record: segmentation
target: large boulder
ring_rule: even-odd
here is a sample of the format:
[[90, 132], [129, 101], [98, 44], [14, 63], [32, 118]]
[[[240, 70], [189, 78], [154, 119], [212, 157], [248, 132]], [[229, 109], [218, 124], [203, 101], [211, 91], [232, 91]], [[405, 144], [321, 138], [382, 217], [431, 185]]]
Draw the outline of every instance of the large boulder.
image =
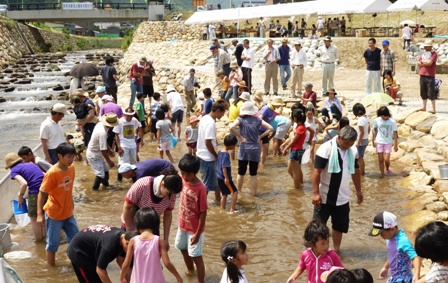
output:
[[410, 185], [412, 186], [427, 185], [431, 184], [432, 180], [432, 177], [428, 175], [424, 172], [410, 172], [408, 177], [407, 177], [403, 179], [403, 184], [404, 182], [406, 188], [407, 187]]
[[446, 203], [441, 201], [435, 201], [435, 202], [427, 204], [426, 206], [426, 210], [430, 210], [435, 212], [437, 213], [448, 209], [448, 207]]
[[428, 148], [433, 149], [437, 148], [437, 144], [435, 139], [431, 135], [427, 135], [422, 137], [418, 140], [420, 144], [422, 144], [424, 148]]
[[399, 147], [407, 152], [413, 152], [415, 149], [420, 148], [423, 146], [416, 140], [409, 140], [407, 141], [406, 141], [399, 143]]
[[415, 109], [408, 109], [406, 110], [398, 112], [393, 118], [397, 123], [401, 123], [405, 122], [406, 118], [407, 118], [412, 114], [418, 110]]
[[411, 131], [411, 127], [408, 126], [404, 124], [403, 124], [398, 127], [398, 131], [397, 131], [399, 136], [402, 137], [408, 137], [410, 135]]
[[427, 150], [423, 149], [418, 149], [414, 151], [417, 157], [417, 161], [421, 166], [422, 162], [427, 161], [439, 162], [444, 161], [444, 157], [442, 155], [432, 152], [428, 152]]
[[437, 118], [434, 114], [427, 119], [417, 125], [416, 128], [418, 130], [425, 133], [429, 133], [434, 123], [437, 119]]
[[435, 212], [427, 210], [422, 210], [406, 216], [402, 218], [401, 222], [405, 230], [409, 231], [412, 233], [414, 233], [418, 231], [418, 229], [427, 224], [430, 222], [437, 220], [437, 215]]
[[432, 127], [430, 133], [437, 139], [442, 139], [448, 136], [448, 130], [447, 132], [448, 126], [448, 120], [439, 120], [441, 121], [436, 121]]
[[416, 129], [417, 125], [421, 124], [432, 116], [434, 116], [434, 115], [428, 112], [415, 112], [408, 116], [405, 120], [405, 124], [409, 126], [414, 129]]
[[443, 165], [446, 163], [444, 162], [439, 162], [427, 161], [423, 161], [421, 164], [425, 173], [426, 173], [432, 176], [434, 179], [439, 180], [440, 178], [440, 176], [439, 165]]
[[442, 195], [444, 193], [448, 193], [448, 180], [437, 180], [433, 185], [434, 189], [437, 193]]
[[438, 200], [438, 196], [437, 196], [436, 192], [432, 191], [425, 193], [420, 196], [413, 199], [406, 203], [405, 204], [404, 206], [413, 212], [417, 211], [422, 210], [429, 204], [434, 202]]

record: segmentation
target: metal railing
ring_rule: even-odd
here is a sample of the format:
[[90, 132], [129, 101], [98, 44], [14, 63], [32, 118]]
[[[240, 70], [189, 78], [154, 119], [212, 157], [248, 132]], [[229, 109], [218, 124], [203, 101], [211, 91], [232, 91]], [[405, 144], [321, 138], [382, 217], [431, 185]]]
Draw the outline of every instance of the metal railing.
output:
[[[111, 2], [93, 3], [94, 10], [95, 9], [105, 10], [110, 9], [115, 9], [138, 10], [144, 10], [148, 9], [148, 5], [163, 5], [165, 1], [161, 0], [150, 0], [145, 3], [132, 3], [128, 2], [114, 3]], [[62, 10], [61, 2], [53, 2], [51, 3], [28, 3], [24, 4], [20, 3], [14, 4], [8, 4], [8, 11], [36, 10]]]

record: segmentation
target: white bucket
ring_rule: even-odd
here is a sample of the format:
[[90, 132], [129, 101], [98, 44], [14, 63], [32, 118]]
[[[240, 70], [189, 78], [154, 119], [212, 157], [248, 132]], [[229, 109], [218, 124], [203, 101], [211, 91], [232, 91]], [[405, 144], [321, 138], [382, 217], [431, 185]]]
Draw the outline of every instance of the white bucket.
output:
[[441, 179], [448, 179], [448, 165], [438, 165]]
[[12, 243], [10, 233], [10, 225], [6, 223], [2, 223], [1, 225], [0, 223], [0, 243], [3, 248], [8, 248], [12, 246]]

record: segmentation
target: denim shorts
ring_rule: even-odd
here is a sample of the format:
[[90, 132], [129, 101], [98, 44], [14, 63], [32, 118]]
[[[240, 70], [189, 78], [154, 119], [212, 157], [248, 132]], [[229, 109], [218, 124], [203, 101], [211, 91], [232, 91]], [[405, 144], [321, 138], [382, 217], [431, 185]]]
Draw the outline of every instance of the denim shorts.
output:
[[302, 157], [304, 153], [304, 149], [294, 150], [291, 149], [289, 153], [289, 160], [298, 161], [300, 165], [301, 163]]
[[214, 191], [218, 189], [218, 185], [217, 178], [216, 174], [215, 161], [205, 161], [201, 159], [200, 168], [201, 178], [208, 192], [209, 191]]
[[52, 219], [45, 215], [46, 231], [46, 250], [50, 252], [56, 252], [58, 249], [60, 241], [60, 231], [63, 230], [65, 231], [67, 241], [69, 244], [72, 239], [79, 231], [76, 220], [73, 215], [65, 220], [56, 220]]
[[179, 226], [176, 236], [175, 241], [175, 248], [181, 250], [181, 251], [186, 250], [188, 250], [188, 255], [191, 257], [198, 257], [202, 256], [204, 241], [204, 233], [201, 234], [197, 243], [193, 245], [191, 243], [191, 239], [194, 235], [194, 234], [181, 230]]

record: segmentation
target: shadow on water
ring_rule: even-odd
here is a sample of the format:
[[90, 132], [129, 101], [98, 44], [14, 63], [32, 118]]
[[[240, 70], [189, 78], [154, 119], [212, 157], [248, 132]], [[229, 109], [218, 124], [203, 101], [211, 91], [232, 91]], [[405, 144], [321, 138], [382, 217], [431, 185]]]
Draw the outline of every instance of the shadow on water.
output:
[[[313, 208], [311, 202], [312, 193], [311, 180], [312, 167], [308, 165], [302, 167], [304, 172], [305, 184], [302, 190], [293, 189], [293, 183], [286, 171], [287, 157], [275, 158], [269, 155], [266, 167], [259, 177], [259, 195], [255, 198], [249, 195], [249, 177], [245, 181], [244, 192], [240, 197], [237, 206], [238, 213], [231, 216], [212, 204], [213, 194], [209, 196], [209, 208], [206, 225], [204, 256], [206, 264], [206, 283], [219, 282], [224, 266], [220, 254], [220, 248], [223, 243], [231, 239], [240, 239], [246, 242], [250, 257], [245, 274], [250, 282], [285, 282], [296, 267], [304, 247], [303, 242], [303, 232], [312, 215]], [[373, 216], [384, 209], [396, 213], [399, 218], [409, 212], [398, 205], [405, 200], [405, 189], [399, 187], [402, 176], [395, 176], [379, 179], [376, 156], [366, 156], [367, 174], [363, 179], [364, 202], [361, 206], [356, 204], [356, 199], [352, 195], [350, 230], [343, 238], [341, 255], [346, 268], [365, 267], [376, 277], [387, 257], [384, 240], [367, 236]], [[76, 162], [75, 205], [75, 215], [80, 228], [95, 224], [107, 224], [119, 227], [124, 197], [131, 184], [128, 180], [121, 183], [116, 182], [116, 168], [111, 170], [111, 182], [112, 188], [95, 191], [90, 190], [94, 175], [89, 167], [82, 162]], [[34, 255], [31, 259], [9, 261], [26, 282], [75, 282], [76, 278], [65, 253], [68, 244], [61, 244], [57, 256], [57, 268], [47, 268], [45, 261], [44, 243], [33, 243], [31, 226], [23, 228], [17, 227], [12, 232], [13, 241], [19, 243], [17, 250], [28, 250]], [[182, 275], [186, 270], [180, 252], [174, 248], [174, 240], [177, 226], [178, 203], [173, 213], [170, 239], [171, 249], [169, 253], [172, 261]], [[147, 140], [140, 154], [140, 158], [159, 157], [154, 145]], [[187, 150], [183, 140], [172, 153], [176, 163]], [[118, 281], [119, 269], [115, 263], [110, 263], [108, 271], [114, 282]], [[164, 268], [166, 282], [174, 282], [174, 277]], [[233, 162], [232, 171], [236, 180], [237, 162]], [[184, 282], [195, 282], [194, 279], [184, 275]], [[298, 282], [305, 282], [305, 273]], [[400, 168], [392, 168], [397, 173]]]

